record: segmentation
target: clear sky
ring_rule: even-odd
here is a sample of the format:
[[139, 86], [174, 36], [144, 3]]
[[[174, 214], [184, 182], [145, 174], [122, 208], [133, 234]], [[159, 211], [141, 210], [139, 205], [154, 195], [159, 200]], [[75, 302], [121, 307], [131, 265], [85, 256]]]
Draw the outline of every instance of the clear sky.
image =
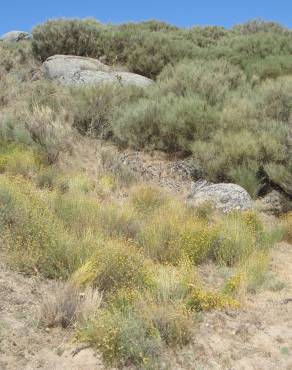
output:
[[181, 26], [204, 25], [221, 25], [227, 27], [252, 19], [257, 18], [276, 21], [292, 28], [292, 0], [170, 0], [48, 0], [2, 0], [0, 8], [0, 34], [10, 30], [30, 30], [34, 26], [48, 19], [59, 17], [94, 17], [102, 22], [120, 23], [130, 21], [138, 21], [150, 19], [157, 19]]

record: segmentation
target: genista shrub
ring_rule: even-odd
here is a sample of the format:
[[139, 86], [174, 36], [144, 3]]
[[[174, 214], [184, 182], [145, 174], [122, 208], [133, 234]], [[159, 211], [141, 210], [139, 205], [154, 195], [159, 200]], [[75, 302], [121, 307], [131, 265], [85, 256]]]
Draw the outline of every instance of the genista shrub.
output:
[[219, 220], [216, 226], [218, 231], [218, 238], [214, 244], [212, 253], [214, 258], [217, 263], [230, 266], [239, 264], [246, 260], [255, 252], [266, 251], [276, 242], [280, 240], [282, 236], [277, 231], [273, 229], [269, 232], [264, 230], [263, 226], [256, 213], [249, 211], [248, 212], [238, 213], [232, 213]]
[[26, 177], [33, 177], [37, 173], [39, 168], [41, 164], [41, 160], [36, 152], [30, 149], [23, 146], [16, 145], [10, 144], [2, 144], [0, 150], [0, 173], [5, 172], [11, 175], [20, 175]]
[[29, 41], [23, 41], [20, 43], [9, 43], [1, 42], [0, 47], [0, 76], [7, 74], [13, 75], [16, 78], [17, 82], [21, 82], [26, 81], [31, 79], [35, 70], [39, 67], [39, 63], [35, 59], [33, 55], [31, 46], [31, 42]]
[[86, 258], [87, 254], [85, 248], [83, 251], [81, 245], [67, 233], [61, 222], [56, 218], [32, 184], [21, 178], [13, 178], [1, 176], [0, 182], [1, 202], [0, 207], [2, 229], [1, 238], [2, 244], [7, 252], [8, 259], [11, 264], [23, 271], [30, 273], [38, 272], [48, 277], [53, 278], [68, 277], [82, 262], [82, 255]]
[[155, 284], [152, 290], [152, 294], [155, 298], [157, 302], [161, 302], [161, 304], [175, 302], [183, 302], [187, 298], [193, 287], [199, 285], [198, 280], [199, 281], [196, 270], [193, 265], [191, 260], [185, 257], [183, 257], [176, 266], [168, 264], [162, 265], [156, 265], [155, 274]]
[[284, 227], [285, 233], [284, 237], [288, 242], [292, 242], [292, 212], [289, 212], [288, 214], [284, 216]]
[[179, 243], [181, 230], [187, 216], [186, 210], [176, 202], [172, 202], [172, 203], [164, 205], [153, 212], [149, 218], [144, 224], [137, 236], [138, 244], [143, 250], [144, 253], [155, 261], [162, 263], [171, 263], [176, 264], [182, 256], [182, 250]]
[[292, 37], [290, 32], [281, 34], [280, 33], [264, 32], [257, 32], [259, 33], [247, 34], [230, 34], [229, 36], [222, 39], [212, 48], [208, 49], [208, 54], [209, 58], [225, 58], [234, 64], [239, 66], [244, 69], [250, 62], [263, 59], [269, 56], [289, 55], [291, 51], [291, 39]]
[[152, 298], [148, 302], [142, 301], [136, 303], [138, 312], [146, 322], [150, 322], [159, 333], [162, 340], [167, 346], [174, 347], [182, 347], [190, 342], [192, 338], [193, 315], [192, 315], [181, 302], [172, 302], [167, 303], [155, 302]]
[[90, 320], [84, 325], [79, 327], [79, 337], [93, 344], [102, 352], [104, 360], [111, 365], [115, 365], [119, 367], [127, 365], [135, 365], [140, 368], [155, 368], [159, 367], [159, 358], [164, 348], [170, 347], [179, 348], [189, 343], [193, 335], [192, 327], [194, 322], [194, 315], [180, 302], [160, 302], [155, 300], [147, 293], [125, 290], [118, 291], [112, 296], [108, 307], [99, 311], [95, 320]]
[[130, 201], [133, 206], [136, 210], [138, 212], [147, 214], [152, 212], [156, 209], [167, 203], [169, 200], [167, 196], [163, 193], [161, 189], [149, 186], [142, 185], [138, 185], [131, 189]]
[[50, 166], [48, 167], [43, 167], [38, 173], [36, 177], [36, 184], [39, 188], [44, 189], [48, 189], [52, 190], [56, 187], [58, 179], [59, 173], [58, 169]]
[[108, 242], [101, 243], [93, 255], [72, 277], [73, 281], [78, 285], [91, 285], [99, 288], [100, 291], [105, 292], [110, 292], [125, 287], [137, 287], [142, 289], [146, 287], [150, 287], [153, 284], [151, 276], [151, 272], [149, 263], [138, 249], [134, 245], [122, 240], [117, 240], [113, 239]]
[[[79, 338], [100, 349], [107, 366], [158, 369], [169, 365], [160, 363], [161, 355], [187, 345], [194, 335], [194, 320], [199, 311], [238, 309], [242, 295], [256, 292], [266, 280], [270, 248], [281, 239], [284, 230], [286, 240], [291, 241], [290, 213], [283, 222], [284, 227], [267, 230], [253, 211], [219, 216], [208, 203], [197, 209], [188, 208], [181, 200], [174, 200], [161, 189], [141, 185], [135, 172], [122, 163], [112, 145], [103, 145], [96, 163], [99, 176], [90, 177], [85, 173], [67, 171], [61, 154], [76, 149], [74, 159], [86, 169], [88, 158], [77, 158], [80, 133], [138, 149], [158, 149], [169, 153], [172, 158], [189, 156], [204, 177], [215, 182], [234, 182], [240, 184], [254, 197], [274, 187], [290, 194], [292, 181], [291, 134], [291, 32], [274, 23], [255, 21], [228, 30], [221, 27], [195, 27], [183, 29], [155, 21], [117, 25], [103, 25], [93, 20], [61, 20], [48, 21], [33, 30], [33, 40], [13, 45], [0, 43], [0, 235], [1, 255], [11, 266], [27, 273], [66, 281], [43, 302], [42, 323], [51, 326], [66, 326], [74, 324]], [[98, 58], [115, 69], [135, 72], [156, 79], [155, 83], [145, 89], [111, 84], [68, 87], [44, 80], [39, 69], [42, 61], [53, 54], [72, 54]], [[223, 268], [229, 272], [226, 281], [215, 290], [205, 288], [205, 263], [209, 269]]]
[[201, 221], [197, 219], [193, 219], [193, 220], [187, 223], [181, 230], [179, 243], [182, 250], [185, 255], [189, 258], [192, 263], [196, 265], [201, 263], [207, 260], [210, 256], [212, 249], [213, 249], [218, 237], [218, 233], [215, 227], [209, 223], [205, 221]]
[[158, 331], [151, 322], [147, 321], [132, 309], [120, 310], [116, 308], [100, 310], [96, 320], [90, 321], [79, 330], [79, 338], [83, 341], [88, 342], [97, 348], [103, 354], [103, 358], [108, 365], [114, 365], [120, 367], [133, 365], [139, 368], [157, 368], [158, 364], [158, 357], [161, 353], [162, 349], [162, 342]]
[[75, 234], [79, 237], [82, 237], [82, 235], [86, 235], [86, 233], [91, 232], [97, 233], [99, 229], [98, 218], [100, 214], [100, 206], [95, 198], [83, 195], [83, 194], [70, 193], [68, 194], [57, 194], [53, 200], [52, 206], [55, 213], [71, 232]]
[[199, 288], [195, 288], [192, 292], [187, 302], [187, 307], [195, 311], [209, 311], [215, 309], [235, 309], [239, 308], [239, 302], [232, 298], [227, 295], [221, 294], [214, 292], [206, 292]]
[[62, 120], [61, 116], [56, 116], [54, 112], [50, 108], [42, 106], [35, 106], [32, 112], [25, 112], [24, 120], [27, 131], [29, 132], [35, 143], [43, 152], [47, 162], [49, 164], [56, 162], [61, 152], [70, 151], [71, 145], [71, 141], [70, 139], [73, 135], [71, 127]]

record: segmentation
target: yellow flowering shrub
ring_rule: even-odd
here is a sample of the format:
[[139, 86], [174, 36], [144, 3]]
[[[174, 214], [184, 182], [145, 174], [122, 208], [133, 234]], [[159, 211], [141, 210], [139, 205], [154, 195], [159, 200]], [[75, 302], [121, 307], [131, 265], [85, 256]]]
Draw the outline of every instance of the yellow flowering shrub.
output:
[[213, 256], [216, 261], [220, 264], [233, 265], [248, 257], [252, 252], [258, 248], [257, 233], [252, 222], [251, 223], [248, 217], [246, 221], [239, 213], [234, 213], [221, 218], [217, 223], [218, 236], [217, 241], [214, 245]]
[[209, 257], [214, 244], [217, 238], [217, 229], [212, 225], [203, 220], [193, 219], [192, 221], [183, 226], [181, 231], [179, 244], [183, 252], [194, 264], [198, 264], [203, 262]]
[[187, 307], [195, 311], [209, 311], [215, 309], [219, 310], [221, 309], [230, 308], [234, 309], [239, 308], [239, 302], [227, 295], [215, 292], [207, 292], [200, 288], [194, 288], [187, 302]]
[[223, 293], [228, 295], [232, 295], [236, 294], [240, 287], [244, 279], [244, 275], [241, 273], [236, 273], [227, 280], [223, 288]]
[[39, 169], [41, 164], [41, 160], [39, 156], [33, 150], [25, 148], [20, 146], [10, 145], [4, 145], [5, 147], [0, 149], [0, 172], [6, 172], [12, 175], [20, 175], [26, 177], [31, 177], [36, 174]]
[[141, 288], [153, 285], [153, 280], [150, 265], [143, 255], [134, 245], [122, 240], [111, 240], [98, 248], [92, 258], [87, 262], [74, 274], [72, 278], [75, 283], [79, 285], [84, 285], [89, 284], [98, 287], [100, 291], [108, 292], [117, 290], [124, 287], [139, 287]]
[[100, 213], [100, 205], [97, 199], [84, 194], [73, 194], [71, 192], [63, 194], [57, 193], [54, 197], [52, 202], [52, 206], [56, 214], [62, 221], [70, 231], [74, 233], [78, 236], [82, 236], [83, 235], [90, 230], [95, 232], [99, 230], [100, 228], [98, 220]]
[[284, 223], [285, 235], [285, 239], [289, 242], [291, 243], [292, 241], [292, 212], [289, 212], [283, 219]]
[[39, 272], [49, 277], [63, 277], [67, 276], [75, 270], [82, 259], [83, 252], [82, 246], [70, 237], [63, 226], [46, 204], [46, 199], [42, 199], [38, 192], [31, 183], [20, 177], [16, 178], [0, 176], [0, 226], [2, 230], [1, 235], [2, 242], [8, 253], [8, 258], [11, 264], [27, 272]]
[[150, 321], [144, 320], [138, 313], [131, 309], [121, 310], [114, 307], [108, 309], [103, 309], [99, 311], [96, 319], [89, 321], [79, 329], [78, 334], [79, 339], [90, 343], [98, 349], [103, 354], [103, 358], [106, 363], [121, 368], [125, 366], [133, 365], [139, 368], [150, 365], [155, 366], [150, 368], [158, 368], [157, 360], [162, 348], [162, 341], [159, 332]]

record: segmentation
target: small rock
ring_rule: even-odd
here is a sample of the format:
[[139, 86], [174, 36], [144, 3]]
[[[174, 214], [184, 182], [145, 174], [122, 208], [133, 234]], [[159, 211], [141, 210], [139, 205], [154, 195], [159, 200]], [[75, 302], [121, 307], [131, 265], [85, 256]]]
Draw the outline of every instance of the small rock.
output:
[[196, 182], [193, 182], [191, 186], [192, 188], [191, 193], [188, 197], [188, 202], [194, 206], [198, 206], [202, 204], [207, 202], [212, 204], [217, 210], [227, 213], [238, 210], [241, 211], [245, 210], [249, 210], [253, 208], [253, 202], [250, 196], [245, 189], [238, 185], [230, 183], [220, 183], [216, 184], [210, 183], [204, 180], [200, 180]]

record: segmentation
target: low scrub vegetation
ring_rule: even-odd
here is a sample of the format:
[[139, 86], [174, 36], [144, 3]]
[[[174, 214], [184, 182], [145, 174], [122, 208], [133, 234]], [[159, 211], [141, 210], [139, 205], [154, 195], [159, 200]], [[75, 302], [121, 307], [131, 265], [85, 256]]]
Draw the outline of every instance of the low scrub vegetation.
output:
[[[69, 153], [81, 134], [109, 140], [122, 147], [130, 147], [140, 150], [161, 150], [171, 155], [189, 156], [208, 180], [234, 182], [241, 185], [255, 198], [274, 185], [288, 194], [291, 190], [291, 112], [291, 35], [289, 31], [274, 23], [255, 21], [226, 30], [220, 27], [197, 27], [182, 29], [160, 22], [152, 21], [137, 24], [105, 25], [89, 20], [52, 20], [33, 29], [33, 40], [14, 45], [0, 44], [0, 239], [1, 255], [10, 266], [28, 274], [36, 274], [59, 281], [44, 298], [40, 315], [40, 324], [47, 326], [74, 326], [79, 339], [90, 343], [101, 351], [107, 364], [119, 367], [128, 366], [149, 369], [159, 369], [162, 351], [187, 345], [195, 334], [195, 322], [202, 312], [215, 309], [237, 309], [241, 302], [241, 294], [256, 292], [264, 282], [268, 266], [270, 248], [284, 235], [291, 242], [291, 214], [287, 215], [281, 229], [266, 229], [255, 211], [237, 212], [219, 216], [208, 203], [194, 210], [157, 187], [143, 185], [136, 176], [118, 163], [110, 149], [101, 149], [101, 172], [97, 179], [59, 166], [61, 155]], [[72, 54], [99, 58], [109, 64], [153, 78], [156, 82], [145, 89], [110, 85], [70, 87], [43, 80], [39, 71], [41, 61], [54, 54]], [[204, 286], [197, 271], [206, 263], [231, 272], [220, 286], [213, 290]], [[127, 193], [116, 195], [121, 187]]]
[[[59, 326], [76, 328], [78, 338], [92, 344], [101, 351], [107, 363], [116, 366], [158, 367], [161, 353], [168, 348], [179, 348], [189, 343], [193, 336], [198, 312], [216, 309], [237, 309], [240, 305], [240, 293], [243, 289], [254, 292], [265, 280], [269, 249], [281, 237], [273, 231], [266, 231], [255, 212], [236, 213], [219, 217], [209, 208], [208, 216], [189, 208], [175, 200], [158, 188], [133, 185], [128, 198], [123, 200], [122, 208], [118, 200], [111, 199], [97, 192], [98, 185], [83, 175], [68, 178], [66, 173], [57, 172], [40, 160], [28, 178], [26, 172], [11, 173], [10, 166], [3, 166], [0, 178], [0, 214], [1, 250], [10, 266], [24, 272], [65, 281], [55, 285], [44, 295], [40, 315], [40, 324], [48, 327]], [[220, 289], [210, 291], [205, 289], [196, 272], [196, 266], [206, 262], [233, 269], [235, 275]], [[6, 163], [10, 163], [9, 157], [14, 158], [16, 150], [22, 151], [33, 160], [37, 154], [26, 149], [8, 146], [4, 156]], [[39, 181], [50, 168], [49, 181]], [[67, 181], [67, 186], [60, 186]]]

